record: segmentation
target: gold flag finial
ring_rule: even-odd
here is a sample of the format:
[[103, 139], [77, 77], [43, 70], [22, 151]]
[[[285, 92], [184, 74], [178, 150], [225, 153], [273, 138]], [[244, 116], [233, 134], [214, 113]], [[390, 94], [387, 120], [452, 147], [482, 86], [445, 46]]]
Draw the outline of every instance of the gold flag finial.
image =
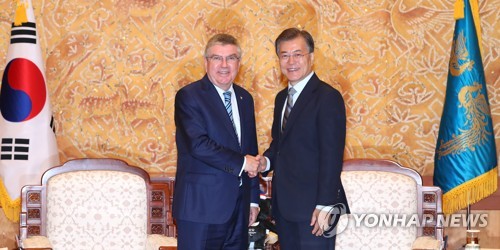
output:
[[20, 24], [28, 22], [28, 20], [26, 12], [26, 7], [24, 1], [20, 0], [16, 0], [17, 4], [15, 15], [14, 24], [16, 26], [22, 25]]
[[480, 24], [479, 8], [478, 1], [476, 0], [469, 0], [470, 4], [476, 30], [476, 34], [478, 39], [478, 43], [480, 48], [480, 52], [482, 52], [482, 34]]
[[[480, 51], [482, 51], [482, 38], [480, 25], [479, 8], [478, 1], [476, 0], [469, 0], [469, 6], [470, 6], [474, 21], [474, 24], [476, 28], [476, 30]], [[454, 5], [454, 16], [455, 20], [462, 19], [465, 15], [464, 10], [465, 12], [465, 5], [464, 0], [456, 0], [455, 4]]]
[[464, 0], [456, 0], [455, 4], [454, 5], [454, 16], [455, 20], [461, 19], [464, 18], [464, 9], [465, 5], [464, 4]]

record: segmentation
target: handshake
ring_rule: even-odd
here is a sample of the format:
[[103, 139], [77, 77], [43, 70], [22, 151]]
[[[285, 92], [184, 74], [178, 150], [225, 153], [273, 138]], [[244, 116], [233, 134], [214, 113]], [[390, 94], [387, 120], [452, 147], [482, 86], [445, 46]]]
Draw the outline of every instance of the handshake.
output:
[[255, 156], [247, 155], [245, 156], [246, 162], [244, 166], [244, 171], [247, 172], [248, 176], [252, 178], [257, 176], [259, 172], [266, 170], [267, 165], [267, 161], [265, 156], [259, 155]]

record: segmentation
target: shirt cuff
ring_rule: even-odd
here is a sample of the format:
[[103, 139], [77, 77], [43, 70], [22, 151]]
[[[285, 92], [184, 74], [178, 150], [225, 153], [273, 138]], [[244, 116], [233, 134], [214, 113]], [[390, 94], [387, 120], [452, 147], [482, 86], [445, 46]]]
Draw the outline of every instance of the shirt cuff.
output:
[[[316, 209], [320, 210], [328, 206], [320, 205], [316, 205]], [[331, 207], [331, 206], [330, 205], [330, 207]]]
[[270, 161], [268, 157], [264, 156], [266, 159], [266, 169], [263, 171], [261, 172], [265, 172], [270, 170]]
[[259, 204], [255, 203], [250, 203], [250, 206], [253, 207], [259, 207]]
[[241, 176], [244, 170], [244, 167], [246, 163], [246, 157], [244, 157], [244, 161], [239, 174], [238, 176], [242, 177]]

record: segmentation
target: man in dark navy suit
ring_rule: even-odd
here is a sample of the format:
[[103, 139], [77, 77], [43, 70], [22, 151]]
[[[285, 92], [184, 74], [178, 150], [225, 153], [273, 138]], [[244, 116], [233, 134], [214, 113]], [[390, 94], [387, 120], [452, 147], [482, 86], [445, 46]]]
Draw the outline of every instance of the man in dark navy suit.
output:
[[272, 208], [276, 223], [281, 250], [299, 249], [304, 250], [324, 250], [335, 249], [335, 240], [334, 233], [324, 234], [325, 226], [320, 215], [322, 209], [341, 211], [345, 213], [349, 211], [345, 194], [341, 181], [341, 174], [346, 132], [346, 118], [344, 102], [340, 93], [329, 85], [319, 79], [312, 69], [314, 56], [314, 42], [312, 37], [307, 31], [291, 28], [283, 31], [274, 42], [281, 70], [288, 80], [288, 87], [277, 94], [275, 101], [274, 118], [272, 129], [272, 141], [269, 148], [261, 159], [261, 166], [266, 166], [266, 171], [273, 170], [272, 189]]
[[254, 157], [258, 153], [253, 98], [245, 89], [233, 83], [240, 67], [241, 49], [236, 39], [229, 34], [219, 34], [212, 37], [207, 43], [204, 55], [206, 74], [203, 78], [180, 89], [175, 98], [176, 141], [178, 153], [178, 160], [173, 205], [173, 213], [178, 229], [178, 249], [183, 250], [222, 249], [240, 250], [248, 248], [248, 226], [255, 221], [258, 213], [259, 193], [258, 178], [254, 178], [258, 173], [260, 156]]

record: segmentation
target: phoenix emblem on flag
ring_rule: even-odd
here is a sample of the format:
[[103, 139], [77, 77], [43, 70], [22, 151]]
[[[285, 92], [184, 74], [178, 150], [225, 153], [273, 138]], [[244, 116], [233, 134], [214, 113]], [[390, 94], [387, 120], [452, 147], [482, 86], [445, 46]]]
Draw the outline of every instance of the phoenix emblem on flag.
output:
[[453, 40], [451, 58], [450, 56], [449, 70], [452, 76], [458, 76], [462, 74], [466, 70], [472, 70], [475, 61], [469, 59], [469, 52], [466, 46], [466, 39], [464, 35], [462, 30], [458, 35], [456, 40]]
[[465, 86], [461, 88], [458, 95], [458, 99], [461, 107], [465, 108], [466, 121], [464, 125], [470, 127], [469, 129], [458, 129], [461, 133], [457, 135], [453, 135], [451, 140], [442, 143], [437, 152], [439, 157], [439, 158], [450, 154], [458, 154], [468, 149], [474, 151], [476, 146], [484, 145], [487, 140], [492, 133], [486, 130], [488, 120], [490, 112], [489, 107], [484, 94], [481, 93], [482, 85], [475, 81], [474, 84], [470, 86]]

